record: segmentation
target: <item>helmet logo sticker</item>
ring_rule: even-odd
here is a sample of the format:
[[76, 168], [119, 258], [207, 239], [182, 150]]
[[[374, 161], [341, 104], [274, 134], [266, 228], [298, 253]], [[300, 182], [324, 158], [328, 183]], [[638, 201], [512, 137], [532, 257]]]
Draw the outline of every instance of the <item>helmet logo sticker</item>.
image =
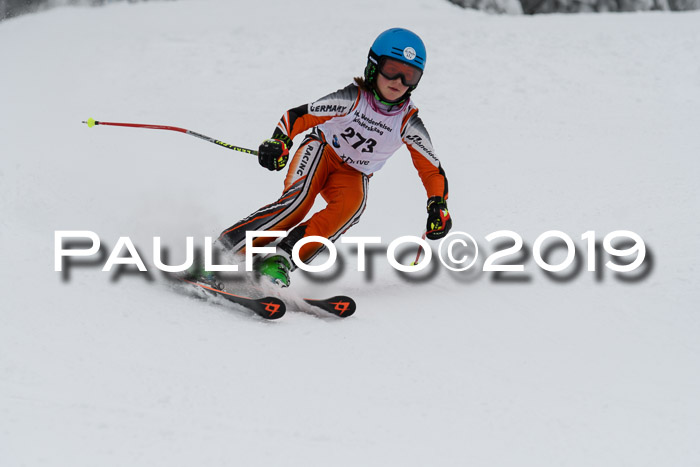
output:
[[409, 46], [404, 49], [403, 52], [404, 57], [409, 60], [413, 60], [416, 56], [416, 52], [413, 48]]

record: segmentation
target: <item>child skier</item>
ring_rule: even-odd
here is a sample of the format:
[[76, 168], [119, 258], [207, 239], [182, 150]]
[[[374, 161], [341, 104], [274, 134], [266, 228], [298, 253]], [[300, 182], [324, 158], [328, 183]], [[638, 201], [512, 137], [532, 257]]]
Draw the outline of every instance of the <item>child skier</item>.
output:
[[[291, 257], [295, 242], [307, 236], [322, 236], [334, 242], [360, 219], [366, 205], [369, 178], [405, 143], [427, 193], [427, 239], [440, 239], [450, 230], [452, 222], [447, 208], [448, 186], [445, 174], [435, 154], [428, 134], [411, 99], [411, 92], [416, 89], [425, 68], [426, 51], [422, 40], [410, 30], [394, 28], [381, 33], [371, 46], [363, 78], [355, 78], [353, 83], [314, 102], [288, 110], [282, 117], [271, 138], [264, 141], [259, 148], [259, 163], [271, 171], [278, 171], [288, 167], [282, 194], [277, 201], [263, 207], [221, 233], [219, 243], [227, 250], [235, 253], [244, 251], [247, 230], [268, 231], [289, 231], [287, 236], [277, 245], [277, 252], [264, 257], [256, 263], [255, 270], [282, 286], [289, 286], [289, 274], [295, 267]], [[324, 248], [321, 243], [308, 243], [300, 249], [299, 255], [304, 264], [312, 261]], [[328, 205], [301, 224], [319, 194], [327, 201]], [[294, 137], [311, 128], [289, 164], [287, 164]], [[258, 238], [253, 245], [262, 246], [274, 239]]]

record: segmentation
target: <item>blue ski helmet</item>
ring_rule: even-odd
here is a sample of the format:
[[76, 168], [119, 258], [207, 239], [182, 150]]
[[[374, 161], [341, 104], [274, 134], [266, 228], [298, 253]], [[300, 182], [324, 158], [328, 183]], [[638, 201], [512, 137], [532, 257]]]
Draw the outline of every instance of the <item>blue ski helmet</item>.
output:
[[[364, 73], [365, 81], [369, 84], [373, 84], [376, 80], [380, 64], [380, 60], [384, 57], [392, 58], [398, 60], [418, 69], [421, 75], [424, 69], [426, 60], [426, 50], [423, 42], [418, 35], [409, 30], [402, 28], [393, 28], [383, 32], [376, 38], [369, 51], [367, 65]], [[413, 90], [417, 86], [417, 82], [413, 85], [409, 85], [409, 92]]]

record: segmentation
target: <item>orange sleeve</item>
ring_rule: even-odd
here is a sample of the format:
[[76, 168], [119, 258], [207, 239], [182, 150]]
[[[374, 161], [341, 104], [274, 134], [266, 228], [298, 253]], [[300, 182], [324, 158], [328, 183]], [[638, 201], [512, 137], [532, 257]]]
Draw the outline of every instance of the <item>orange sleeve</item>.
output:
[[293, 138], [303, 132], [335, 117], [346, 115], [358, 104], [360, 96], [359, 89], [356, 84], [351, 84], [346, 87], [325, 96], [310, 104], [305, 104], [287, 111], [282, 117], [277, 125], [272, 137], [283, 140], [290, 147]]
[[409, 145], [408, 149], [410, 153], [414, 167], [416, 168], [427, 193], [427, 197], [439, 196], [445, 199], [449, 196], [447, 179], [441, 165], [435, 166], [418, 151]]
[[[287, 111], [280, 120], [273, 134], [273, 138], [278, 138], [282, 135], [289, 137], [290, 140], [303, 132], [334, 117], [332, 116], [318, 116], [310, 114], [308, 111], [309, 106], [306, 104]], [[289, 148], [292, 146], [288, 144]]]
[[449, 195], [447, 178], [439, 160], [435, 154], [430, 137], [422, 121], [418, 116], [418, 111], [414, 108], [407, 115], [402, 126], [402, 137], [411, 155], [414, 167], [416, 168], [424, 186], [428, 197], [438, 196], [447, 199]]

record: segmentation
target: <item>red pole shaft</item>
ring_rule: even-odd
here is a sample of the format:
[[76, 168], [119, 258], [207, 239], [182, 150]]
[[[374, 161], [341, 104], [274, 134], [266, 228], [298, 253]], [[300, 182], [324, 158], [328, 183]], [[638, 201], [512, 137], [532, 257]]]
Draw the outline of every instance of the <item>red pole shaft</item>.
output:
[[95, 121], [95, 125], [107, 125], [111, 126], [132, 127], [139, 128], [158, 129], [176, 131], [184, 133], [188, 133], [187, 129], [176, 127], [171, 126], [155, 125], [145, 124], [123, 123]]
[[[413, 261], [413, 265], [417, 265], [421, 256], [423, 249], [422, 245], [419, 245], [418, 248], [416, 258], [414, 262]], [[422, 238], [424, 240], [425, 240], [427, 232], [427, 231], [423, 233]]]
[[168, 130], [180, 132], [199, 138], [229, 149], [253, 155], [258, 155], [257, 151], [233, 145], [190, 130], [178, 127], [170, 126], [145, 124], [108, 122], [97, 121], [90, 119], [84, 122], [89, 126], [98, 125], [113, 126], [139, 128]]

